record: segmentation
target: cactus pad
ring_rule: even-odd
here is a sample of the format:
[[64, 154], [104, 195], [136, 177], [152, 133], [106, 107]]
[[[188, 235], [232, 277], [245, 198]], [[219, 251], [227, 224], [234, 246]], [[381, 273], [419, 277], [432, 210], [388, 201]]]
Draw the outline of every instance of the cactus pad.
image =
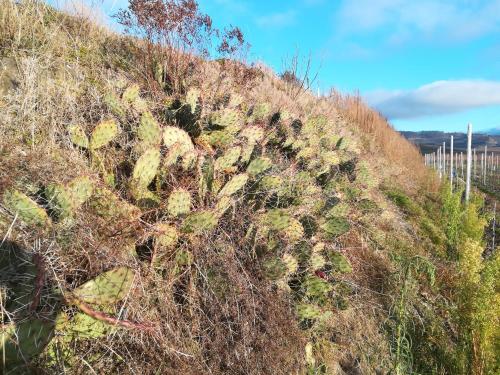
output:
[[102, 121], [95, 127], [91, 135], [90, 144], [90, 149], [94, 150], [107, 145], [117, 136], [118, 132], [118, 126], [115, 120], [110, 120]]
[[145, 151], [139, 158], [137, 161], [133, 171], [132, 178], [134, 184], [136, 188], [142, 189], [146, 189], [147, 187], [153, 180], [156, 175], [158, 168], [160, 164], [160, 150], [156, 148], [150, 148]]
[[200, 211], [191, 214], [185, 218], [182, 224], [181, 230], [185, 233], [191, 233], [198, 234], [207, 231], [211, 230], [217, 226], [218, 220], [218, 216], [216, 212], [210, 211]]
[[242, 117], [239, 111], [227, 108], [226, 109], [220, 110], [212, 114], [210, 121], [211, 125], [223, 128], [229, 133], [233, 134], [239, 131], [243, 123]]
[[70, 139], [72, 143], [82, 148], [83, 148], [87, 149], [89, 146], [89, 142], [88, 138], [83, 129], [80, 125], [73, 124], [68, 127], [68, 131]]
[[122, 95], [122, 99], [124, 103], [128, 105], [132, 105], [139, 97], [139, 93], [140, 89], [138, 85], [136, 84], [135, 84], [130, 86], [125, 89]]
[[81, 176], [75, 178], [66, 185], [54, 184], [49, 185], [45, 190], [46, 196], [52, 209], [56, 211], [60, 217], [67, 217], [73, 215], [75, 211], [79, 208], [92, 196], [94, 188], [94, 182], [87, 176]]
[[53, 324], [36, 319], [31, 319], [17, 324], [2, 325], [2, 331], [0, 334], [0, 351], [3, 357], [3, 361], [2, 368], [4, 369], [5, 364], [9, 365], [22, 363], [26, 363], [27, 359], [34, 357], [43, 351], [45, 347], [52, 337], [54, 326]]
[[272, 161], [268, 158], [263, 157], [259, 157], [251, 161], [247, 168], [247, 172], [250, 176], [254, 177], [266, 171], [272, 167]]
[[269, 114], [270, 112], [270, 107], [269, 103], [264, 102], [262, 103], [256, 104], [253, 108], [251, 116], [251, 120], [254, 121], [259, 122], [264, 121]]
[[298, 262], [296, 258], [292, 255], [287, 253], [283, 255], [282, 260], [285, 265], [286, 265], [287, 271], [288, 274], [292, 274], [296, 272], [298, 268]]
[[321, 310], [316, 306], [311, 304], [300, 304], [296, 306], [296, 311], [298, 316], [300, 320], [309, 320], [318, 318], [321, 314]]
[[170, 195], [167, 202], [167, 209], [170, 214], [175, 217], [183, 215], [189, 213], [191, 208], [191, 196], [189, 192], [183, 189], [175, 189]]
[[160, 144], [162, 139], [161, 130], [160, 126], [149, 111], [142, 113], [139, 125], [137, 129], [137, 135], [140, 141], [147, 145], [154, 146]]
[[170, 126], [164, 128], [163, 135], [163, 139], [164, 143], [167, 148], [171, 148], [173, 145], [178, 144], [179, 146], [179, 150], [181, 157], [185, 153], [194, 149], [194, 146], [187, 132], [179, 128]]
[[325, 222], [321, 227], [324, 233], [327, 238], [332, 239], [345, 233], [350, 230], [350, 224], [346, 219], [337, 217], [332, 217]]
[[4, 193], [3, 200], [4, 205], [14, 214], [16, 214], [21, 221], [28, 225], [35, 225], [41, 227], [47, 227], [51, 225], [51, 221], [46, 211], [30, 198], [24, 194], [16, 190], [9, 190]]
[[226, 196], [230, 196], [236, 193], [245, 186], [249, 178], [248, 174], [244, 173], [241, 174], [237, 175], [236, 175], [231, 178], [224, 186], [218, 194], [218, 197]]
[[263, 262], [263, 266], [266, 276], [272, 280], [276, 280], [280, 279], [286, 275], [288, 271], [287, 264], [281, 259], [277, 257], [273, 257]]
[[235, 164], [236, 164], [241, 154], [241, 147], [237, 146], [236, 146], [227, 150], [223, 155], [216, 159], [216, 160], [214, 164], [214, 169], [217, 171], [223, 171], [231, 167]]
[[155, 226], [155, 246], [167, 249], [173, 248], [177, 243], [179, 236], [179, 234], [176, 227], [170, 224], [160, 223]]
[[351, 265], [344, 255], [336, 251], [330, 251], [327, 255], [328, 259], [332, 266], [334, 270], [335, 270], [341, 273], [348, 273], [352, 272], [352, 268]]
[[106, 189], [96, 189], [90, 201], [90, 205], [99, 216], [106, 218], [110, 218], [123, 219], [129, 221], [134, 220], [140, 216], [141, 212], [139, 208], [121, 199], [111, 191]]
[[91, 304], [112, 304], [120, 301], [128, 294], [134, 279], [134, 272], [130, 269], [126, 267], [119, 267], [106, 272], [105, 272], [90, 280], [73, 290], [72, 294], [81, 301]]
[[113, 93], [107, 93], [104, 98], [104, 102], [109, 109], [113, 114], [119, 118], [121, 118], [125, 117], [126, 111], [126, 110], [118, 97]]

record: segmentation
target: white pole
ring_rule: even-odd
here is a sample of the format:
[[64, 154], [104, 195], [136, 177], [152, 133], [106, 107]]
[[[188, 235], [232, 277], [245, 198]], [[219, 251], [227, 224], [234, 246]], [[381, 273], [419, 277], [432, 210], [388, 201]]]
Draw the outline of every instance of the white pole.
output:
[[442, 165], [443, 177], [446, 178], [446, 151], [445, 142], [443, 142], [442, 155]]
[[450, 144], [450, 189], [452, 193], [453, 191], [453, 154], [454, 140], [453, 135], [451, 135]]
[[472, 124], [468, 123], [467, 138], [467, 157], [466, 178], [466, 186], [465, 199], [467, 203], [469, 200], [470, 195], [471, 165], [471, 160], [472, 154], [471, 150], [472, 138]]
[[441, 147], [439, 147], [438, 152], [438, 169], [439, 177], [441, 180], [442, 176], [442, 171], [441, 164], [442, 166], [441, 157]]

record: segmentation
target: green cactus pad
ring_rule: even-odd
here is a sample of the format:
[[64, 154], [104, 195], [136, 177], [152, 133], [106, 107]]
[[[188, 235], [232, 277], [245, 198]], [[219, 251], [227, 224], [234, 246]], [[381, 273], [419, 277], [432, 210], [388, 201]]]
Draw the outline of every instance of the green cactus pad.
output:
[[215, 171], [222, 171], [227, 169], [231, 167], [235, 164], [236, 164], [241, 154], [241, 147], [237, 146], [230, 148], [221, 156], [215, 160], [214, 167]]
[[247, 138], [250, 144], [251, 143], [258, 142], [264, 138], [264, 129], [258, 126], [248, 126], [243, 129], [240, 133], [240, 136], [243, 137]]
[[149, 111], [142, 113], [139, 125], [137, 129], [137, 135], [140, 141], [146, 145], [155, 146], [160, 144], [162, 139], [162, 134], [160, 126]]
[[251, 121], [259, 122], [264, 121], [269, 114], [270, 112], [270, 107], [269, 103], [264, 102], [262, 103], [256, 104], [253, 108], [251, 117]]
[[287, 272], [289, 275], [294, 273], [297, 271], [298, 267], [298, 260], [292, 255], [287, 253], [282, 256], [282, 260], [286, 266], [287, 270]]
[[292, 218], [287, 212], [281, 209], [272, 209], [265, 214], [264, 218], [264, 223], [270, 227], [271, 229], [279, 231], [284, 230], [291, 224]]
[[244, 164], [248, 163], [252, 156], [255, 148], [255, 142], [251, 142], [243, 147], [240, 159], [241, 163]]
[[218, 216], [220, 217], [231, 207], [232, 203], [232, 199], [228, 196], [222, 196], [217, 202], [215, 207], [214, 209]]
[[89, 148], [89, 140], [83, 129], [80, 125], [73, 124], [68, 127], [68, 131], [70, 139], [72, 143], [78, 146], [86, 149]]
[[166, 249], [170, 249], [174, 247], [177, 243], [179, 238], [179, 234], [177, 228], [173, 225], [164, 223], [160, 223], [155, 226], [155, 246], [160, 247]]
[[22, 363], [26, 363], [26, 361], [42, 352], [52, 337], [55, 324], [36, 319], [31, 319], [17, 324], [12, 324], [2, 327], [2, 331], [0, 334], [0, 351], [7, 365]]
[[321, 228], [327, 238], [332, 239], [345, 233], [350, 230], [350, 224], [346, 219], [337, 217], [330, 217], [321, 227]]
[[186, 190], [182, 189], [175, 189], [170, 195], [167, 202], [167, 209], [170, 214], [175, 217], [183, 215], [189, 213], [191, 208], [191, 197], [190, 193]]
[[139, 97], [139, 93], [140, 89], [138, 85], [137, 84], [133, 84], [125, 89], [122, 95], [122, 99], [124, 103], [128, 105], [132, 105]]
[[24, 194], [16, 190], [9, 190], [4, 193], [3, 200], [4, 205], [24, 223], [28, 225], [33, 225], [46, 228], [51, 225], [51, 221], [46, 211], [30, 198]]
[[145, 189], [152, 182], [155, 177], [157, 173], [158, 168], [160, 164], [160, 159], [161, 157], [159, 148], [150, 148], [145, 151], [139, 158], [136, 163], [133, 171], [132, 178], [134, 185], [139, 188]]
[[198, 234], [207, 231], [211, 230], [217, 226], [218, 222], [218, 216], [216, 212], [210, 211], [200, 211], [191, 214], [185, 218], [182, 224], [181, 231], [185, 233], [191, 233]]
[[352, 268], [351, 265], [345, 256], [343, 256], [340, 252], [334, 251], [333, 250], [329, 252], [328, 251], [327, 256], [329, 261], [334, 270], [339, 272], [342, 273], [348, 273], [352, 272]]
[[186, 95], [186, 102], [190, 107], [191, 113], [195, 114], [199, 112], [201, 108], [200, 107], [200, 103], [201, 99], [200, 94], [200, 90], [195, 88], [190, 88], [192, 89], [189, 89]]
[[282, 232], [289, 243], [295, 243], [304, 238], [304, 230], [301, 223], [297, 219], [293, 218], [290, 218], [290, 221], [287, 228], [283, 229]]
[[70, 216], [74, 213], [74, 208], [71, 194], [65, 186], [58, 184], [49, 184], [45, 190], [45, 194], [48, 200], [49, 207], [56, 212], [58, 216], [62, 218]]
[[64, 334], [69, 335], [70, 338], [87, 339], [94, 339], [106, 336], [116, 330], [116, 327], [101, 321], [95, 319], [88, 315], [80, 312], [75, 314], [67, 324], [62, 327]]
[[60, 217], [64, 218], [73, 215], [77, 209], [81, 207], [92, 195], [94, 190], [94, 182], [87, 176], [81, 176], [73, 179], [66, 185], [54, 184], [48, 185], [45, 191], [46, 196], [52, 209], [57, 212]]
[[323, 299], [327, 293], [332, 290], [332, 286], [326, 281], [321, 278], [312, 275], [308, 275], [303, 282], [303, 286], [305, 290], [306, 296], [312, 299], [319, 300]]
[[118, 126], [115, 120], [111, 119], [110, 120], [106, 120], [99, 123], [94, 129], [91, 135], [90, 144], [90, 149], [95, 150], [104, 146], [108, 144], [117, 136], [118, 132]]
[[265, 191], [271, 191], [280, 189], [283, 185], [284, 183], [283, 179], [279, 176], [275, 176], [267, 175], [269, 176], [265, 176], [260, 180], [259, 184], [259, 188]]
[[179, 146], [179, 150], [181, 157], [185, 153], [194, 149], [194, 146], [188, 133], [180, 128], [169, 126], [164, 128], [163, 135], [163, 139], [164, 143], [167, 148], [171, 148], [173, 145], [178, 144]]
[[300, 304], [296, 306], [296, 311], [298, 316], [300, 320], [309, 320], [318, 318], [321, 314], [321, 310], [317, 306], [310, 304]]
[[106, 218], [110, 218], [123, 219], [129, 221], [135, 220], [140, 216], [141, 212], [139, 208], [127, 202], [120, 198], [111, 191], [106, 189], [100, 188], [102, 189], [96, 189], [92, 197], [89, 202], [92, 209], [100, 216]]
[[228, 132], [232, 134], [236, 133], [240, 130], [243, 123], [243, 119], [241, 114], [239, 111], [227, 108], [213, 113], [210, 119], [210, 123], [214, 126], [218, 126], [224, 128]]
[[67, 189], [68, 189], [77, 208], [83, 204], [92, 196], [94, 189], [94, 183], [90, 177], [86, 176], [79, 176], [70, 181], [67, 185]]
[[283, 260], [277, 257], [272, 257], [264, 262], [263, 265], [265, 275], [272, 280], [277, 280], [287, 275], [288, 270], [287, 265]]
[[126, 110], [123, 105], [119, 98], [113, 93], [109, 93], [104, 96], [104, 102], [109, 109], [116, 117], [121, 118], [125, 117], [126, 111]]
[[273, 164], [271, 160], [268, 158], [263, 157], [259, 157], [251, 161], [247, 168], [246, 172], [251, 176], [254, 177], [266, 171], [271, 168]]
[[230, 196], [236, 193], [245, 186], [249, 178], [248, 174], [244, 173], [233, 176], [229, 181], [228, 181], [220, 191], [218, 194], [219, 198], [223, 196]]
[[126, 267], [119, 267], [103, 273], [95, 278], [86, 282], [72, 291], [73, 296], [84, 302], [91, 304], [112, 304], [120, 301], [128, 294], [132, 285], [134, 278], [134, 271]]

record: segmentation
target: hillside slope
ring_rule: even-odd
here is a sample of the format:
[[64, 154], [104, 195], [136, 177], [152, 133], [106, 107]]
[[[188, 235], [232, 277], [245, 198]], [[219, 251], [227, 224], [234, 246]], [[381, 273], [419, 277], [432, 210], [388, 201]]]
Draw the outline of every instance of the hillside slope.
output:
[[[198, 60], [178, 91], [165, 89], [166, 70], [152, 78], [146, 71], [143, 41], [114, 34], [85, 18], [69, 16], [37, 2], [0, 0], [0, 57], [2, 64], [0, 110], [0, 268], [2, 373], [247, 374], [466, 374], [482, 365], [480, 373], [493, 373], [499, 368], [493, 347], [498, 334], [497, 305], [485, 303], [467, 307], [459, 297], [472, 288], [480, 298], [497, 298], [498, 256], [481, 263], [483, 227], [480, 199], [466, 207], [446, 189], [440, 190], [434, 175], [425, 169], [419, 152], [378, 115], [356, 99], [335, 94], [320, 99], [308, 92], [292, 97], [288, 85], [267, 68], [246, 66], [230, 60], [210, 61]], [[481, 320], [472, 328], [470, 314], [481, 312]], [[466, 241], [468, 257], [456, 257]]]

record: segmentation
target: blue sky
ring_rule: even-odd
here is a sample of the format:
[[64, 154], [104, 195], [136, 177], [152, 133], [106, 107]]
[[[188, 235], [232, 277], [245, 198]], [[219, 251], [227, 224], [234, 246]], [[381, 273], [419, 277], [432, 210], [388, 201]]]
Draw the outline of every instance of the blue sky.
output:
[[[202, 10], [212, 16], [217, 27], [231, 24], [240, 26], [251, 45], [249, 61], [262, 61], [278, 72], [283, 70], [283, 62], [298, 49], [304, 57], [311, 54], [315, 69], [319, 69], [318, 87], [324, 93], [332, 86], [344, 92], [358, 92], [373, 106], [382, 112], [399, 130], [430, 130], [465, 131], [467, 122], [472, 122], [476, 131], [500, 127], [500, 0], [338, 0], [272, 0], [268, 1], [232, 0], [198, 0]], [[93, 0], [107, 15], [112, 14], [127, 4], [127, 0]]]

